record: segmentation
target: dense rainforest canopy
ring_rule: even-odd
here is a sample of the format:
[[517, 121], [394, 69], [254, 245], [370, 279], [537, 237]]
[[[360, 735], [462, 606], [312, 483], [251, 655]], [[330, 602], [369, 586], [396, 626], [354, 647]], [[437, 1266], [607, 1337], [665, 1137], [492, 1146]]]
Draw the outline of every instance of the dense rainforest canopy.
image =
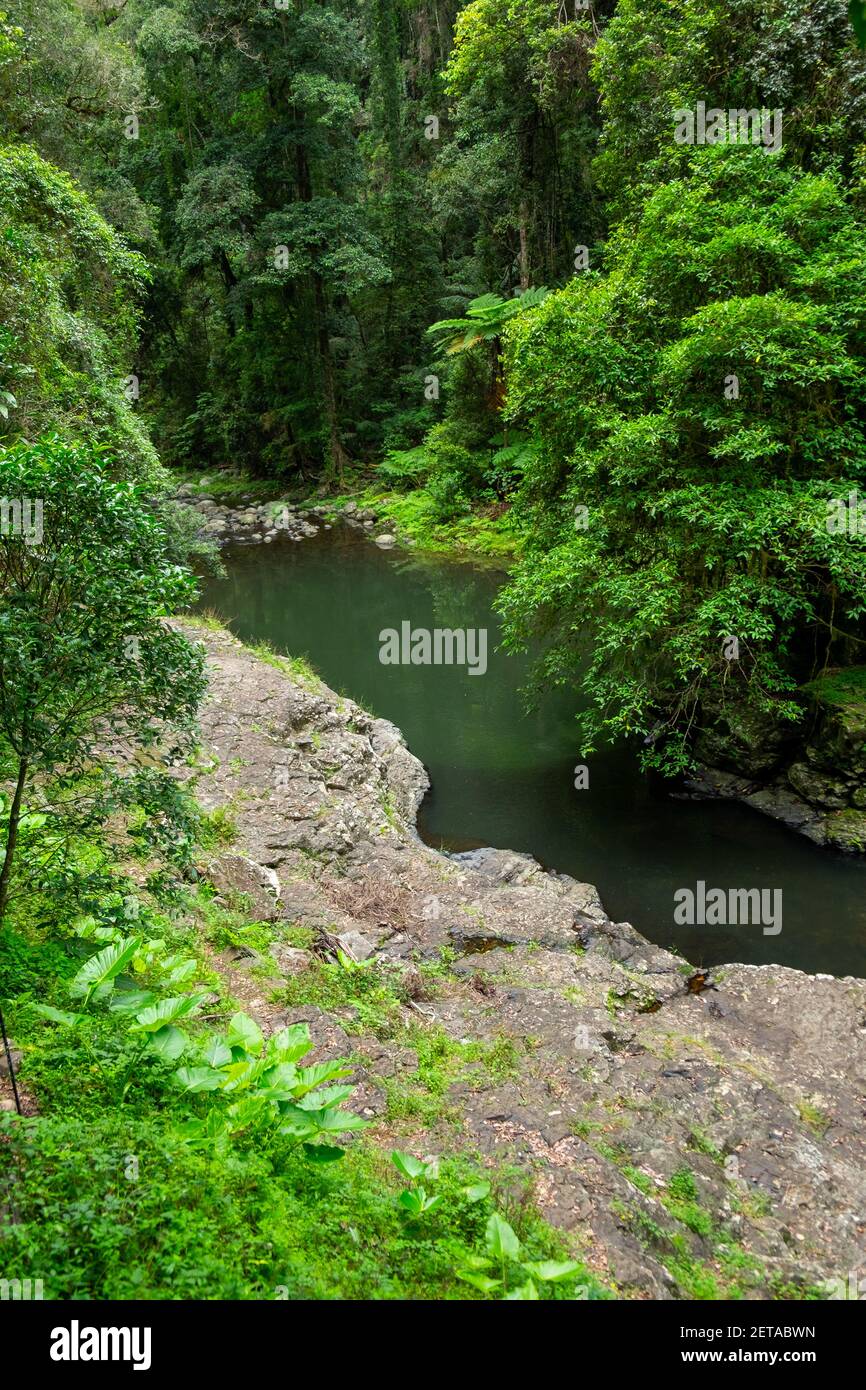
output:
[[[727, 704], [770, 723], [801, 718], [798, 689], [828, 666], [862, 661], [866, 541], [858, 517], [864, 465], [864, 178], [866, 67], [844, 0], [691, 0], [598, 0], [362, 0], [178, 0], [23, 0], [3, 18], [0, 93], [3, 102], [2, 427], [7, 439], [55, 429], [111, 448], [115, 470], [156, 483], [161, 465], [238, 466], [295, 490], [344, 490], [376, 474], [385, 488], [416, 494], [432, 519], [507, 514], [521, 559], [502, 603], [510, 642], [544, 643], [543, 673], [589, 692], [584, 746], [607, 734], [641, 733], [644, 760], [675, 770], [687, 760], [690, 730]], [[731, 134], [705, 131], [682, 138], [683, 112], [731, 112]]]

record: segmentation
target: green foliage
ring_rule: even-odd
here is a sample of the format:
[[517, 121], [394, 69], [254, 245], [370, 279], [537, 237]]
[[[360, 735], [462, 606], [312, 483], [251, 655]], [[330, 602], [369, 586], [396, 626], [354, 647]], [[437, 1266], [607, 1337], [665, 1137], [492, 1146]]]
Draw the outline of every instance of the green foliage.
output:
[[429, 469], [429, 455], [423, 445], [408, 449], [390, 449], [378, 465], [377, 472], [387, 486], [401, 489], [417, 483]]
[[[142, 1068], [153, 1062], [158, 1085], [163, 1073], [162, 1063], [174, 1063], [190, 1046], [190, 1037], [176, 1025], [181, 1019], [188, 1023], [198, 1010], [205, 996], [192, 990], [181, 995], [160, 996], [159, 990], [175, 987], [197, 971], [196, 958], [171, 951], [164, 938], [124, 935], [120, 927], [100, 923], [92, 915], [78, 919], [72, 928], [82, 940], [105, 940], [108, 944], [87, 959], [67, 983], [68, 995], [78, 1003], [78, 1013], [43, 1003], [34, 1005], [35, 1012], [53, 1023], [75, 1031], [76, 1040], [102, 1078], [116, 1104], [124, 1104], [134, 1080], [140, 1083]], [[118, 1065], [108, 1068], [102, 1045], [106, 1032], [95, 1005], [103, 1005], [122, 1022], [123, 1032], [119, 1037]]]
[[206, 850], [214, 850], [232, 845], [236, 841], [238, 833], [237, 817], [230, 807], [222, 806], [208, 812], [202, 812], [199, 818], [197, 836], [199, 845]]
[[[178, 1141], [170, 1113], [146, 1114], [126, 1109], [89, 1118], [54, 1116], [19, 1122], [0, 1116], [0, 1139], [6, 1159], [0, 1181], [0, 1197], [14, 1184], [17, 1221], [4, 1228], [4, 1277], [43, 1277], [46, 1298], [105, 1299], [463, 1299], [475, 1292], [453, 1272], [460, 1251], [483, 1245], [487, 1203], [468, 1202], [464, 1194], [470, 1174], [461, 1163], [443, 1163], [439, 1183], [444, 1199], [427, 1226], [411, 1230], [401, 1215], [385, 1159], [356, 1146], [340, 1164], [312, 1165], [297, 1149], [276, 1140], [265, 1153], [248, 1148], [219, 1155]], [[536, 1260], [558, 1259], [552, 1236], [524, 1218], [521, 1231]]]
[[[605, 737], [640, 736], [645, 763], [673, 772], [689, 764], [695, 732], [720, 717], [741, 727], [796, 726], [808, 700], [856, 714], [862, 705], [866, 544], [827, 526], [827, 503], [863, 489], [866, 115], [862, 4], [620, 0], [571, 17], [559, 0], [381, 0], [259, 5], [138, 0], [113, 10], [61, 0], [20, 0], [0, 21], [0, 499], [6, 503], [0, 540], [0, 982], [40, 1117], [3, 1121], [0, 1213], [13, 1178], [16, 1220], [3, 1225], [5, 1276], [44, 1274], [50, 1297], [595, 1298], [605, 1293], [493, 1169], [484, 1180], [461, 1161], [374, 1153], [349, 1109], [348, 1061], [302, 1064], [315, 1040], [300, 1022], [269, 1036], [228, 998], [196, 938], [268, 951], [269, 928], [188, 889], [196, 861], [235, 839], [233, 808], [204, 814], [152, 755], [181, 756], [203, 688], [203, 660], [164, 620], [195, 593], [185, 557], [214, 562], [190, 517], [156, 500], [166, 484], [145, 421], [169, 462], [240, 467], [286, 481], [288, 493], [356, 488], [405, 535], [428, 547], [523, 555], [501, 605], [511, 644], [544, 646], [539, 678], [583, 688], [585, 753]], [[454, 1120], [453, 1082], [518, 1074], [522, 1059], [508, 1038], [473, 1046], [406, 1022], [401, 972], [339, 956], [312, 962], [280, 988], [283, 1005], [339, 1011], [347, 1032], [400, 1040], [418, 1056], [414, 1076], [387, 1078], [388, 1123], [412, 1132]], [[620, 1214], [661, 1256], [686, 1297], [740, 1296], [761, 1279], [749, 1257], [718, 1238], [692, 1172], [680, 1168], [657, 1198], [684, 1229], [669, 1234], [641, 1210]], [[673, 113], [696, 104], [784, 111], [783, 151], [678, 145]], [[38, 538], [17, 532], [9, 499], [42, 505]], [[259, 654], [315, 690], [309, 667], [264, 650]], [[692, 1257], [693, 1236], [713, 1244], [713, 1269]], [[625, 1177], [652, 1197], [647, 1177], [617, 1157]], [[827, 1119], [805, 1098], [799, 1115], [818, 1131]], [[109, 758], [121, 746], [142, 764], [119, 772]], [[576, 246], [590, 248], [590, 268], [574, 276]]]
[[338, 1107], [352, 1094], [352, 1086], [328, 1084], [345, 1078], [351, 1069], [339, 1060], [301, 1068], [296, 1064], [314, 1046], [306, 1023], [283, 1029], [266, 1041], [255, 1021], [241, 1011], [233, 1014], [225, 1035], [207, 1033], [194, 1039], [177, 1024], [190, 1025], [206, 996], [195, 987], [180, 994], [164, 994], [197, 973], [197, 960], [169, 950], [165, 939], [123, 935], [121, 929], [86, 917], [75, 924], [78, 936], [106, 940], [109, 944], [87, 959], [68, 984], [68, 993], [85, 1011], [74, 1013], [41, 1003], [35, 1011], [53, 1023], [78, 1031], [85, 1047], [95, 1059], [93, 1044], [100, 1030], [88, 1007], [102, 1003], [125, 1021], [132, 1044], [130, 1061], [114, 1092], [120, 1104], [148, 1054], [169, 1065], [186, 1056], [186, 1062], [165, 1078], [189, 1095], [227, 1096], [230, 1102], [211, 1105], [179, 1130], [186, 1142], [225, 1151], [230, 1140], [253, 1133], [262, 1136], [275, 1129], [298, 1142], [312, 1161], [332, 1161], [343, 1156], [343, 1149], [318, 1141], [365, 1128], [365, 1120]]
[[59, 430], [111, 449], [116, 472], [156, 482], [161, 477], [155, 454], [126, 386], [134, 370], [140, 304], [151, 274], [144, 259], [126, 246], [68, 175], [52, 167], [26, 145], [0, 148], [0, 203], [4, 229], [0, 245], [0, 385], [5, 403], [1, 428], [6, 438]]
[[[78, 893], [93, 909], [74, 918], [52, 898], [19, 902], [14, 929], [0, 934], [0, 978], [16, 1042], [23, 1052], [22, 1084], [39, 1097], [40, 1115], [32, 1120], [1, 1116], [0, 1211], [9, 1211], [10, 1188], [14, 1187], [15, 1221], [2, 1225], [6, 1277], [41, 1276], [47, 1297], [112, 1298], [464, 1298], [477, 1293], [455, 1273], [483, 1244], [494, 1197], [534, 1261], [562, 1260], [562, 1245], [515, 1189], [513, 1176], [491, 1172], [485, 1181], [462, 1159], [419, 1160], [400, 1155], [411, 1178], [437, 1187], [420, 1222], [407, 1211], [388, 1159], [355, 1140], [338, 1164], [334, 1137], [347, 1123], [339, 1111], [343, 1065], [337, 1062], [303, 1066], [310, 1042], [306, 1024], [292, 1026], [265, 1042], [255, 1021], [209, 992], [208, 1014], [217, 1011], [227, 1019], [220, 1032], [207, 1027], [196, 1000], [216, 983], [202, 959], [196, 931], [200, 893], [169, 917], [137, 897], [115, 871], [111, 890], [88, 897], [98, 851], [81, 843], [76, 863]], [[288, 1094], [278, 1121], [263, 1125], [255, 1114], [261, 1095], [273, 1099], [278, 1081]], [[182, 1059], [166, 1056], [155, 1042], [174, 1028], [190, 1037]], [[327, 1127], [311, 1144], [308, 1127], [324, 1114]], [[581, 1276], [594, 1297], [604, 1293], [584, 1270]], [[336, 967], [353, 991], [366, 976], [349, 976]], [[548, 1285], [567, 1297], [572, 1284]]]
[[437, 1157], [422, 1161], [410, 1154], [394, 1151], [391, 1156], [392, 1161], [404, 1178], [408, 1180], [410, 1186], [401, 1192], [398, 1199], [400, 1206], [407, 1214], [409, 1218], [417, 1221], [438, 1206], [442, 1200], [440, 1195], [430, 1195], [423, 1185], [424, 1181], [433, 1182], [439, 1177], [439, 1163]]
[[[484, 1254], [465, 1250], [459, 1254], [456, 1277], [485, 1296], [496, 1293], [504, 1300], [537, 1300], [541, 1297], [538, 1286], [562, 1284], [567, 1286], [567, 1296], [587, 1298], [604, 1297], [604, 1292], [580, 1262], [572, 1260], [528, 1260], [518, 1235], [506, 1219], [495, 1209], [488, 1217], [484, 1231]], [[440, 1162], [436, 1156], [420, 1160], [409, 1152], [393, 1151], [391, 1160], [410, 1186], [399, 1194], [398, 1204], [406, 1215], [410, 1229], [417, 1229], [445, 1199], [443, 1193], [429, 1194], [424, 1184], [436, 1183], [440, 1176]], [[487, 1204], [491, 1191], [491, 1183], [485, 1180], [472, 1183], [462, 1189], [462, 1197], [468, 1205]], [[584, 1280], [579, 1292], [573, 1292], [576, 1278]], [[485, 1271], [495, 1267], [500, 1277], [495, 1277]]]
[[69, 969], [69, 961], [61, 947], [56, 942], [33, 942], [22, 933], [8, 926], [0, 938], [0, 1000], [21, 996], [32, 992], [38, 988], [45, 977], [61, 978]]
[[509, 300], [503, 299], [500, 295], [489, 293], [474, 299], [467, 305], [465, 318], [441, 320], [427, 330], [449, 354], [463, 352], [481, 343], [497, 343], [504, 331], [507, 324], [519, 314], [544, 302], [548, 292], [545, 288], [527, 290]]
[[28, 779], [63, 768], [64, 776], [105, 763], [104, 746], [109, 737], [128, 739], [140, 746], [154, 745], [165, 732], [177, 740], [190, 726], [204, 688], [203, 655], [162, 620], [168, 612], [190, 600], [196, 590], [190, 574], [169, 560], [165, 535], [155, 511], [135, 485], [110, 481], [98, 450], [50, 436], [32, 445], [23, 442], [0, 448], [0, 499], [13, 510], [3, 518], [0, 554], [0, 740], [9, 757], [14, 791], [8, 811], [6, 847], [0, 878], [0, 926], [8, 898]]
[[704, 101], [707, 108], [777, 108], [783, 112], [783, 161], [811, 172], [836, 171], [849, 162], [866, 137], [863, 102], [866, 85], [866, 63], [855, 47], [844, 0], [820, 0], [803, 11], [782, 4], [768, 8], [757, 0], [702, 0], [696, 5], [674, 7], [661, 0], [620, 0], [593, 54], [592, 76], [599, 89], [603, 124], [596, 174], [614, 219], [639, 213], [643, 201], [662, 185], [687, 173], [692, 147], [673, 143], [673, 112]]
[[[538, 1286], [574, 1279], [584, 1268], [577, 1261], [527, 1261], [524, 1257], [521, 1242], [510, 1224], [495, 1211], [489, 1218], [485, 1232], [486, 1256], [475, 1255], [467, 1262], [466, 1267], [458, 1272], [459, 1277], [486, 1295], [497, 1292], [501, 1298], [511, 1301], [537, 1301], [540, 1297]], [[492, 1268], [498, 1270], [498, 1277], [485, 1273]]]
[[[542, 667], [546, 679], [581, 682], [593, 705], [583, 720], [586, 751], [602, 736], [641, 733], [646, 761], [673, 771], [688, 759], [688, 731], [721, 702], [781, 721], [800, 717], [794, 688], [839, 653], [862, 621], [866, 588], [866, 547], [855, 537], [832, 534], [826, 525], [828, 499], [847, 496], [866, 473], [861, 410], [865, 384], [862, 319], [866, 242], [843, 191], [832, 177], [797, 174], [761, 154], [734, 148], [693, 153], [690, 178], [664, 186], [648, 199], [639, 224], [613, 239], [607, 277], [584, 277], [515, 324], [509, 335], [509, 416], [537, 430], [539, 448], [526, 473], [520, 505], [530, 539], [524, 561], [501, 603], [513, 643], [541, 634], [549, 644]], [[723, 648], [727, 634], [739, 640], [736, 660]], [[739, 394], [725, 396], [733, 377]]]
[[232, 1016], [226, 1036], [209, 1039], [198, 1064], [182, 1067], [176, 1076], [185, 1093], [220, 1093], [231, 1098], [229, 1106], [210, 1109], [205, 1116], [189, 1124], [184, 1132], [190, 1143], [219, 1146], [243, 1134], [268, 1134], [272, 1129], [300, 1144], [310, 1161], [330, 1162], [343, 1157], [344, 1150], [325, 1141], [340, 1135], [365, 1129], [367, 1121], [339, 1106], [352, 1094], [353, 1086], [328, 1084], [350, 1075], [351, 1068], [341, 1059], [300, 1068], [296, 1064], [313, 1046], [308, 1025], [303, 1022], [284, 1029], [265, 1041], [255, 1022], [242, 1012]]
[[[0, 82], [11, 139], [32, 142], [51, 163], [68, 169], [106, 220], [146, 254], [154, 295], [149, 305], [140, 404], [132, 407], [117, 387], [135, 368], [129, 341], [122, 370], [90, 345], [91, 386], [103, 410], [118, 396], [114, 435], [138, 425], [136, 410], [146, 413], [166, 457], [184, 462], [237, 462], [277, 477], [340, 476], [351, 454], [369, 462], [381, 447], [412, 448], [442, 413], [421, 396], [430, 365], [426, 327], [471, 300], [512, 305], [512, 293], [542, 278], [558, 280], [569, 271], [573, 235], [593, 242], [601, 221], [587, 196], [595, 96], [588, 81], [589, 20], [563, 23], [558, 0], [511, 0], [507, 7], [478, 2], [465, 7], [450, 41], [458, 0], [415, 16], [396, 0], [375, 0], [360, 9], [347, 0], [243, 10], [144, 0], [111, 16], [56, 0], [19, 0], [22, 29], [11, 30]], [[424, 138], [428, 112], [440, 112], [439, 139]], [[133, 294], [124, 283], [114, 305], [129, 315]], [[60, 314], [40, 341], [56, 346]], [[56, 396], [38, 428], [57, 422]], [[97, 274], [86, 287], [91, 294], [106, 278]], [[62, 254], [46, 243], [41, 260]]]
[[487, 284], [518, 283], [557, 282], [570, 273], [575, 239], [592, 244], [599, 224], [589, 185], [589, 167], [596, 136], [592, 123], [597, 97], [587, 77], [592, 43], [590, 17], [566, 18], [558, 0], [470, 0], [458, 13], [445, 80], [455, 123], [453, 139], [443, 152], [437, 176], [437, 205], [456, 221], [461, 216], [478, 228], [474, 250]]
[[51, 436], [36, 444], [16, 444], [0, 450], [0, 495], [5, 499], [28, 499], [42, 509], [30, 535], [10, 525], [0, 539], [0, 676], [0, 729], [18, 757], [44, 769], [95, 754], [94, 720], [103, 718], [115, 732], [127, 731], [146, 741], [154, 742], [153, 721], [189, 721], [203, 688], [201, 655], [160, 619], [191, 600], [196, 590], [191, 575], [168, 561], [161, 522], [139, 487], [111, 481], [98, 451]]
[[709, 1214], [700, 1207], [698, 1188], [694, 1176], [690, 1170], [684, 1167], [677, 1170], [671, 1177], [664, 1200], [666, 1206], [673, 1215], [697, 1235], [707, 1238], [713, 1234], [713, 1223]]

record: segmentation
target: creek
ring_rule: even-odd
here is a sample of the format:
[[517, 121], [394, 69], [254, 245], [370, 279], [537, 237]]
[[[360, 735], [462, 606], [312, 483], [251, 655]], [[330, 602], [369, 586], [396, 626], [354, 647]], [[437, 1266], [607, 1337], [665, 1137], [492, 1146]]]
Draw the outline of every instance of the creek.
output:
[[[492, 607], [502, 572], [400, 549], [382, 550], [343, 525], [296, 543], [281, 535], [272, 545], [228, 546], [223, 552], [227, 577], [204, 581], [200, 608], [215, 610], [247, 643], [266, 641], [287, 654], [306, 656], [328, 684], [398, 725], [433, 781], [419, 816], [419, 831], [430, 844], [455, 851], [489, 845], [532, 853], [544, 866], [595, 884], [611, 917], [629, 921], [651, 940], [677, 949], [698, 966], [730, 962], [787, 964], [811, 972], [866, 976], [866, 862], [819, 848], [787, 828], [738, 803], [674, 799], [641, 774], [632, 748], [602, 748], [586, 760], [587, 776], [574, 775], [579, 758], [574, 691], [549, 690], [530, 714], [524, 710], [528, 660], [499, 650], [500, 629]], [[782, 930], [765, 934], [761, 925], [713, 926], [675, 922], [675, 892], [701, 884], [724, 889], [782, 890]], [[466, 665], [382, 664], [380, 633], [406, 622], [414, 629], [488, 629], [487, 662], [483, 675]]]

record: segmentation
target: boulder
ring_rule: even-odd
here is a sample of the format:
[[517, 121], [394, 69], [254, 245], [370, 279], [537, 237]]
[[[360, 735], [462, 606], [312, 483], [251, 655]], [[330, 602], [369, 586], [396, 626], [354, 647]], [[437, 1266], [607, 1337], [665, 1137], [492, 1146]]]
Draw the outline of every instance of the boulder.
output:
[[[6, 1053], [6, 1049], [0, 1043], [0, 1076], [9, 1076], [9, 1064]], [[17, 1075], [20, 1068], [22, 1057], [22, 1052], [10, 1044], [10, 1053], [14, 1070]]]
[[358, 931], [350, 930], [337, 936], [337, 940], [342, 950], [355, 961], [364, 961], [374, 954], [376, 947], [375, 943]]
[[257, 920], [266, 921], [274, 920], [280, 916], [280, 881], [274, 870], [266, 867], [243, 855], [235, 853], [226, 853], [209, 863], [205, 873], [222, 898], [241, 893], [248, 899], [251, 911]]
[[824, 823], [826, 843], [847, 853], [866, 853], [866, 812], [851, 808], [846, 809], [829, 814]]
[[796, 734], [793, 729], [780, 727], [769, 718], [745, 708], [735, 701], [715, 702], [707, 700], [701, 710], [701, 727], [694, 746], [697, 759], [711, 767], [726, 769], [755, 779], [772, 775], [784, 762], [786, 753], [793, 745]]
[[289, 946], [283, 943], [275, 942], [270, 947], [270, 953], [281, 973], [285, 976], [295, 975], [308, 968], [312, 958], [310, 953], [302, 949]]

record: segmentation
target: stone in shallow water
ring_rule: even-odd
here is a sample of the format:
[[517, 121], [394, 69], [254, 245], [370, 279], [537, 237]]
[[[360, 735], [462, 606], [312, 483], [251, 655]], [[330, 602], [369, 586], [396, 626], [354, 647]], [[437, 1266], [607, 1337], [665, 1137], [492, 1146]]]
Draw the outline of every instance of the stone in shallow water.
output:
[[827, 817], [825, 824], [827, 843], [844, 851], [852, 853], [866, 853], [866, 813], [849, 808], [832, 814]]

